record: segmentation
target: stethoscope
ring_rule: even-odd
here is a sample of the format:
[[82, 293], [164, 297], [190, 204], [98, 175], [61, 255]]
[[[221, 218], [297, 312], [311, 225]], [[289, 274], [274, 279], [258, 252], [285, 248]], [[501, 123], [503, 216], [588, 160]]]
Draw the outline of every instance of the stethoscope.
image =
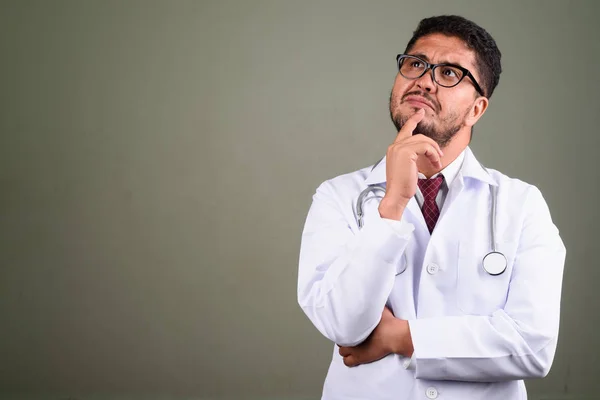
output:
[[[491, 243], [492, 251], [485, 255], [482, 262], [484, 271], [493, 276], [501, 275], [507, 269], [507, 260], [504, 254], [497, 250], [495, 236], [496, 228], [497, 196], [497, 187], [490, 184], [490, 188], [492, 200], [492, 212], [490, 217], [491, 235]], [[369, 193], [379, 191], [385, 192], [386, 188], [381, 185], [370, 185], [359, 194], [356, 205], [356, 217], [359, 229], [363, 227], [364, 222], [363, 221], [364, 214], [363, 205], [366, 197]]]

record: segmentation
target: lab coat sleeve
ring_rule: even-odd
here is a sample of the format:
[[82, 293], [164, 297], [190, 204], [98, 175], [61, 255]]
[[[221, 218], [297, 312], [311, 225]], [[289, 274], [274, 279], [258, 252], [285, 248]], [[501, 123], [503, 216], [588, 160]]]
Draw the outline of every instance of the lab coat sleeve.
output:
[[416, 378], [421, 379], [490, 382], [544, 377], [549, 372], [557, 346], [562, 278], [566, 251], [557, 229], [552, 222], [548, 208], [538, 188], [531, 187], [525, 203], [526, 212], [505, 307], [488, 316], [477, 316], [471, 315], [412, 320], [409, 325], [413, 342], [416, 365]]
[[302, 232], [298, 279], [298, 302], [304, 312], [319, 331], [330, 340], [342, 346], [354, 346], [364, 341], [380, 321], [384, 307], [393, 287], [396, 267], [412, 235], [415, 226], [404, 221], [388, 221], [378, 216], [369, 217], [362, 229], [356, 232], [351, 227], [354, 221], [348, 219], [353, 205], [346, 204], [338, 198], [332, 182], [328, 181], [320, 185], [315, 194]]

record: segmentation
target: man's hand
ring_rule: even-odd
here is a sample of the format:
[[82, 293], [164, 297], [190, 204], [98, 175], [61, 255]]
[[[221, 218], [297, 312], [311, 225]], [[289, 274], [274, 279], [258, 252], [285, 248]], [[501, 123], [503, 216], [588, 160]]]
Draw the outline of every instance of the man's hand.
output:
[[386, 155], [386, 193], [379, 206], [379, 211], [382, 218], [400, 220], [404, 210], [411, 198], [415, 195], [418, 181], [418, 172], [417, 161], [420, 157], [427, 159], [435, 170], [441, 170], [442, 166], [441, 159], [443, 152], [437, 143], [430, 138], [420, 134], [413, 135], [413, 132], [426, 113], [420, 108], [415, 114], [411, 116], [398, 133], [394, 141], [388, 148]]
[[354, 347], [344, 347], [340, 346], [339, 353], [344, 359], [344, 364], [350, 367], [368, 363], [379, 360], [390, 354], [400, 354], [408, 357], [412, 356], [413, 350], [412, 340], [410, 334], [409, 326], [407, 321], [395, 318], [390, 309], [385, 307], [379, 324], [367, 339], [359, 345]]

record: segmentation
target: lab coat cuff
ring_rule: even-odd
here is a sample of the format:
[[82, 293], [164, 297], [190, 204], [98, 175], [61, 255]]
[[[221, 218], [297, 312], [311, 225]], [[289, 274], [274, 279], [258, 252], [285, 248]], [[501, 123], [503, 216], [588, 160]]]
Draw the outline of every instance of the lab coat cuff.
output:
[[405, 221], [404, 219], [398, 220], [389, 219], [385, 218], [382, 218], [393, 230], [398, 236], [404, 239], [409, 240], [410, 236], [414, 230], [414, 225]]
[[402, 365], [405, 369], [414, 371], [416, 368], [416, 364], [415, 355], [414, 351], [412, 355], [409, 359], [409, 357], [404, 357], [402, 361]]
[[[361, 231], [360, 234], [362, 244], [353, 256], [354, 260], [362, 260], [364, 261], [372, 259], [375, 253], [380, 260], [389, 265], [396, 265], [399, 263], [403, 253], [411, 238], [414, 230], [414, 225], [404, 221], [394, 221], [401, 225], [391, 224], [381, 217], [371, 218], [365, 225]], [[397, 229], [391, 225], [397, 225]]]
[[439, 330], [440, 326], [436, 322], [431, 319], [408, 320], [414, 350], [413, 355], [414, 361], [415, 377], [418, 379], [439, 379], [443, 377], [447, 374], [447, 366], [446, 359], [441, 353], [439, 348], [446, 339], [443, 337], [443, 333]]

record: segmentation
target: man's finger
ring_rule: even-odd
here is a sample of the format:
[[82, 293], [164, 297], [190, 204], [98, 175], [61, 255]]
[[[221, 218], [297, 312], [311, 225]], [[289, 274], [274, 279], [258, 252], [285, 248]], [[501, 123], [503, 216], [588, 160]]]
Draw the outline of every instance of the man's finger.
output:
[[343, 357], [349, 356], [352, 352], [350, 347], [342, 347], [342, 345], [339, 349], [339, 354]]
[[343, 358], [343, 360], [344, 364], [348, 367], [353, 367], [359, 365], [358, 359], [353, 355], [349, 355], [349, 356]]
[[440, 157], [443, 156], [443, 152], [441, 148], [438, 143], [429, 137], [422, 134], [419, 134], [412, 136], [409, 140], [404, 143], [405, 145], [421, 143], [422, 142], [429, 144], [435, 147]]
[[422, 156], [426, 157], [433, 166], [437, 168], [441, 169], [441, 161], [440, 157], [439, 148], [428, 142], [423, 141], [421, 142], [413, 143], [410, 147], [418, 156]]
[[428, 159], [434, 168], [439, 169], [443, 168], [442, 167], [442, 166], [439, 154], [437, 150], [437, 149], [432, 146], [429, 146], [425, 152], [424, 154]]
[[403, 126], [398, 133], [394, 143], [396, 143], [411, 136], [417, 125], [423, 118], [425, 114], [425, 110], [421, 108], [414, 114], [409, 118]]

